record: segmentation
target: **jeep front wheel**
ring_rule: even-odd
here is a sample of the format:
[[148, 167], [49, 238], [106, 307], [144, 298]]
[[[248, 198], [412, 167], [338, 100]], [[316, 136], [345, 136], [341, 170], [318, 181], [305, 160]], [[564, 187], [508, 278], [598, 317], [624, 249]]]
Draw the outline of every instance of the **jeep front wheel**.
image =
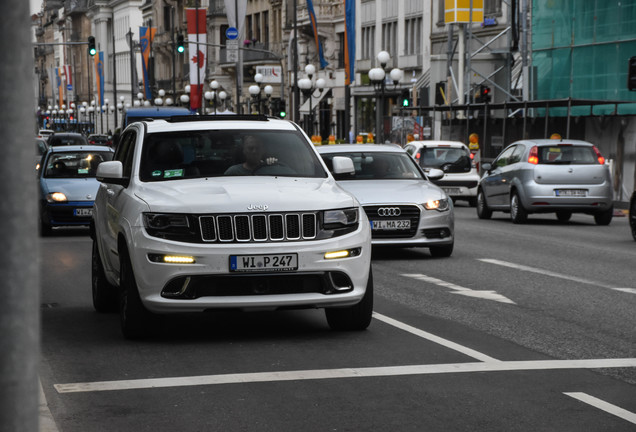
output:
[[371, 269], [370, 270], [365, 294], [362, 299], [358, 304], [348, 307], [342, 307], [326, 308], [325, 311], [327, 321], [331, 329], [336, 330], [353, 330], [357, 331], [364, 330], [368, 327], [372, 319], [373, 305], [373, 279]]

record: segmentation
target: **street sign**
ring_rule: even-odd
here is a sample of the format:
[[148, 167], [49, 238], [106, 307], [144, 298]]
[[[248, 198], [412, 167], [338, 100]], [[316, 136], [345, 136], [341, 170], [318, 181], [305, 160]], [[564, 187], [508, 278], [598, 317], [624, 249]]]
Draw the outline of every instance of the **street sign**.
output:
[[72, 84], [67, 84], [67, 90], [71, 91], [73, 88]]
[[230, 27], [226, 30], [225, 34], [227, 39], [230, 40], [235, 40], [237, 39], [239, 35], [238, 30], [234, 27]]
[[226, 61], [229, 62], [238, 62], [239, 60], [239, 49], [238, 40], [227, 40], [226, 43]]
[[256, 66], [256, 73], [259, 73], [263, 75], [262, 83], [281, 83], [282, 78], [282, 70], [280, 66]]

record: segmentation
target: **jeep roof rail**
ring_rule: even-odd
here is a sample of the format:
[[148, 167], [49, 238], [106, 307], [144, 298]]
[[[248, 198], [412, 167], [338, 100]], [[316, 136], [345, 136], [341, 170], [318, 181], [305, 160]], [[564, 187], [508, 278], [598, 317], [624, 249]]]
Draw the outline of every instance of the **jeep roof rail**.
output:
[[166, 117], [165, 120], [172, 123], [182, 122], [203, 121], [267, 121], [270, 117], [260, 114], [249, 114], [245, 115], [229, 114], [218, 114], [214, 115], [198, 115], [194, 116], [190, 115], [179, 115]]

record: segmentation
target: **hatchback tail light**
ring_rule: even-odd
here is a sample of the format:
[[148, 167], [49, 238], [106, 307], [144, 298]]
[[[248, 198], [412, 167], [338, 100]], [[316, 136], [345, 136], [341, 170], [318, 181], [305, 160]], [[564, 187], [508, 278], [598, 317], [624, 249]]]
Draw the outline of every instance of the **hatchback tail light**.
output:
[[595, 147], [597, 146], [593, 146], [593, 149], [597, 157], [599, 164], [603, 165], [605, 163], [605, 159], [604, 158], [601, 154], [600, 151]]
[[537, 165], [539, 161], [538, 154], [538, 148], [537, 146], [533, 146], [530, 151], [528, 159], [528, 163]]

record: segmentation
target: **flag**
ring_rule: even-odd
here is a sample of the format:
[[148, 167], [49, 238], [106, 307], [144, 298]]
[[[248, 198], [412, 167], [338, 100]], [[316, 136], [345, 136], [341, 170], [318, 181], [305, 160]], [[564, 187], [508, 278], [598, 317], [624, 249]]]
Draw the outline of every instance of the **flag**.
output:
[[140, 45], [142, 56], [142, 63], [144, 86], [144, 93], [147, 100], [152, 100], [152, 94], [150, 86], [150, 81], [148, 72], [149, 66], [149, 61], [151, 46], [154, 36], [156, 32], [156, 28], [140, 27]]
[[313, 6], [312, 0], [307, 0], [307, 5], [308, 11], [310, 18], [317, 50], [318, 50], [320, 64], [320, 68], [324, 69], [328, 64], [324, 57], [322, 45], [319, 38], [318, 34], [317, 25], [317, 21]]
[[203, 8], [186, 8], [186, 14], [189, 46], [188, 47], [190, 70], [190, 106], [191, 110], [195, 110], [201, 107], [204, 79], [205, 81], [206, 63], [206, 45], [207, 39], [206, 14], [207, 9]]
[[101, 109], [104, 103], [104, 55], [103, 51], [99, 51], [94, 57], [95, 67], [96, 87], [97, 93], [99, 97], [98, 109], [102, 110]]
[[354, 82], [355, 78], [355, 9], [355, 0], [343, 0], [345, 8], [345, 42], [344, 46], [345, 74], [345, 85], [349, 85]]
[[73, 85], [72, 72], [72, 66], [70, 65], [64, 65], [63, 67], [64, 71], [64, 75], [66, 84], [71, 86]]
[[64, 103], [64, 82], [63, 84], [61, 69], [63, 69], [59, 67], [55, 69], [56, 77], [56, 81], [58, 92], [59, 101], [58, 106], [61, 108]]

